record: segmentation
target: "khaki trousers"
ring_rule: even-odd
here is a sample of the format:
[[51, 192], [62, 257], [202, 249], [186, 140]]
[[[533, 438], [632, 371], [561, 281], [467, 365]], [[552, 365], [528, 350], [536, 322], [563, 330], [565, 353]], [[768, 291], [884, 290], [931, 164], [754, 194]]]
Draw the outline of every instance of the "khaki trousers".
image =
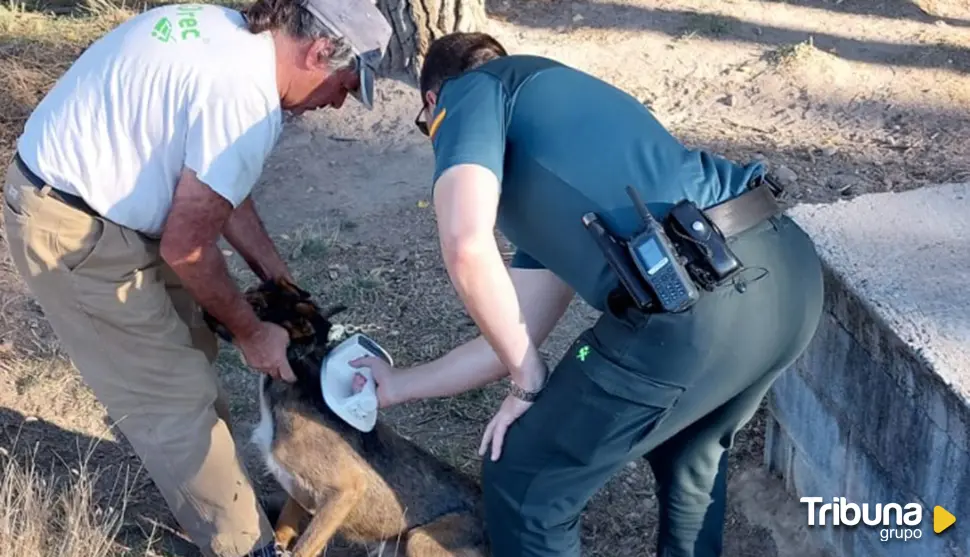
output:
[[202, 321], [200, 308], [180, 284], [177, 276], [160, 258], [157, 242], [135, 231], [75, 209], [35, 188], [12, 163], [6, 172], [4, 210], [6, 234], [14, 262], [76, 368], [134, 448], [183, 530], [206, 556], [239, 557], [272, 541], [272, 529], [260, 506], [230, 432], [229, 408], [213, 365], [218, 350], [217, 339]]

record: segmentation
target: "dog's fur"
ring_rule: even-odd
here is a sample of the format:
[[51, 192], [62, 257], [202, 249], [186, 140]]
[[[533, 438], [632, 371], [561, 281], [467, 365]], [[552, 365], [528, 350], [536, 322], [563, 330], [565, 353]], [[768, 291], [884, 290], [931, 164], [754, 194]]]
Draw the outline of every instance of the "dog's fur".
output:
[[[336, 533], [348, 541], [371, 547], [386, 545], [383, 556], [428, 557], [484, 557], [489, 554], [482, 524], [480, 484], [399, 435], [379, 420], [373, 431], [364, 434], [350, 426], [329, 409], [323, 399], [320, 384], [320, 365], [332, 347], [328, 341], [332, 316], [347, 309], [340, 305], [322, 312], [305, 291], [286, 281], [267, 281], [245, 294], [260, 319], [284, 326], [292, 339], [286, 355], [297, 379], [293, 384], [261, 375], [259, 388], [260, 422], [252, 436], [270, 472], [289, 495], [276, 525], [276, 540], [285, 548], [293, 547], [295, 557], [317, 557]], [[207, 313], [206, 322], [223, 340], [232, 341], [228, 331]], [[299, 525], [308, 514], [313, 517], [301, 535]]]

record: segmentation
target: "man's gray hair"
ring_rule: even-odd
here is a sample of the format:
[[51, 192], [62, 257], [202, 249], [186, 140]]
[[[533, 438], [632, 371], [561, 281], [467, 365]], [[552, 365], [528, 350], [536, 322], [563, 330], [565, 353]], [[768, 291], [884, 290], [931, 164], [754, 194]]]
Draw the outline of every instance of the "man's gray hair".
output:
[[355, 63], [355, 55], [349, 42], [343, 37], [336, 37], [308, 11], [302, 8], [297, 8], [298, 15], [292, 23], [292, 29], [287, 29], [295, 38], [315, 40], [323, 38], [328, 40], [334, 49], [327, 58], [334, 69], [338, 69]]
[[298, 0], [257, 0], [243, 12], [250, 31], [256, 33], [276, 29], [280, 30], [297, 39], [306, 40], [327, 39], [334, 49], [327, 58], [331, 67], [335, 70], [354, 65], [356, 57], [349, 42], [344, 37], [336, 37], [308, 11], [299, 5]]

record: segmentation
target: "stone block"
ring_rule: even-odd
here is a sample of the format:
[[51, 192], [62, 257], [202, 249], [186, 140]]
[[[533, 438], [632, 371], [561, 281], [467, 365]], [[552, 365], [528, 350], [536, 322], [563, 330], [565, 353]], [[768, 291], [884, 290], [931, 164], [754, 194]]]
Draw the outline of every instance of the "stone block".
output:
[[[913, 502], [922, 503], [916, 493], [901, 487], [893, 481], [893, 476], [870, 454], [863, 448], [857, 445], [851, 445], [848, 451], [847, 474], [845, 478], [846, 490], [844, 495], [849, 501], [859, 504], [868, 503], [872, 510], [877, 502], [882, 504], [897, 503], [903, 506]], [[923, 517], [926, 524], [926, 512]]]
[[765, 464], [769, 472], [780, 478], [789, 478], [795, 451], [795, 447], [789, 435], [772, 415], [768, 414], [766, 418], [766, 433], [764, 454]]
[[835, 414], [815, 393], [800, 374], [787, 372], [777, 378], [771, 389], [769, 402], [771, 413], [790, 437], [795, 447], [795, 453], [810, 462], [823, 475], [835, 478], [844, 477], [845, 467], [845, 438]]
[[805, 518], [805, 524], [809, 524], [809, 512], [811, 508], [809, 504], [801, 502], [801, 497], [817, 497], [823, 500], [819, 503], [815, 504], [814, 525], [808, 527], [826, 543], [834, 547], [841, 543], [841, 533], [838, 527], [833, 525], [830, 513], [824, 517], [825, 525], [821, 524], [818, 508], [842, 494], [841, 478], [826, 475], [796, 450], [792, 463], [792, 468], [790, 480], [792, 484], [791, 491], [796, 494], [800, 510]]
[[846, 553], [843, 557], [888, 557], [884, 548], [880, 544], [878, 536], [862, 535], [851, 536], [851, 553]]
[[[835, 204], [796, 207], [788, 213], [813, 239], [823, 260], [826, 284], [825, 314], [809, 349], [771, 389], [765, 463], [800, 495], [816, 495], [828, 502], [840, 495], [857, 504], [919, 503], [924, 511], [918, 539], [888, 539], [908, 526], [819, 526], [818, 534], [842, 557], [970, 557], [970, 297], [966, 296], [970, 273], [967, 256], [970, 240], [970, 184], [953, 184], [898, 193], [867, 195]], [[957, 515], [957, 524], [941, 535], [933, 533], [933, 506], [941, 505]]]
[[970, 297], [965, 295], [970, 276], [966, 255], [970, 242], [970, 184], [949, 184], [897, 193], [863, 195], [852, 200], [822, 205], [801, 205], [790, 210], [789, 214], [812, 238], [832, 277], [829, 283], [841, 287], [829, 289], [832, 312], [877, 361], [886, 360], [881, 351], [887, 346], [885, 339], [897, 338], [917, 363], [920, 375], [934, 375], [960, 398], [965, 406], [970, 404], [970, 333], [966, 318], [970, 313]]
[[[870, 517], [876, 517], [876, 504], [898, 503], [905, 511], [906, 504], [915, 503], [922, 505], [922, 522], [917, 526], [897, 525], [895, 510], [891, 514], [892, 523], [888, 526], [870, 526], [863, 523], [849, 529], [844, 533], [851, 543], [853, 557], [864, 551], [864, 555], [872, 554], [890, 557], [934, 557], [952, 555], [946, 551], [947, 539], [934, 534], [932, 504], [927, 504], [918, 494], [895, 485], [890, 474], [865, 450], [857, 446], [849, 446], [846, 500], [862, 506], [863, 502], [869, 504], [868, 512]], [[919, 530], [919, 539], [913, 537], [907, 540], [898, 539], [904, 529]]]
[[887, 468], [897, 474], [897, 482], [911, 482], [910, 487], [915, 489], [917, 484], [934, 481], [941, 476], [940, 466], [943, 447], [953, 442], [947, 432], [948, 423], [961, 424], [959, 408], [940, 410], [947, 396], [939, 389], [924, 396], [925, 404], [919, 404], [913, 393], [898, 384], [882, 365], [869, 358], [868, 352], [857, 342], [830, 315], [820, 325], [817, 336], [803, 358], [794, 365], [794, 372], [805, 381], [834, 416], [843, 430], [848, 429], [856, 442], [862, 443], [876, 453]]
[[[943, 431], [932, 431], [931, 436], [932, 451], [925, 454], [923, 458], [929, 462], [923, 469], [925, 473], [917, 477], [916, 489], [930, 505], [942, 505], [955, 514], [970, 517], [970, 455], [951, 442], [949, 437]], [[968, 536], [970, 536], [970, 529], [967, 529]]]

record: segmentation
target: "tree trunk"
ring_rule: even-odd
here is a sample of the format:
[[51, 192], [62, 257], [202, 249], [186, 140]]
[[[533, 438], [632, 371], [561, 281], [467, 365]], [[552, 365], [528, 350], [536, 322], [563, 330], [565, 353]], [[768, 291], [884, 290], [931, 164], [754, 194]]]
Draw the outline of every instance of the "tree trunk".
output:
[[387, 56], [382, 65], [381, 72], [392, 73], [404, 72], [412, 79], [417, 79], [427, 48], [434, 39], [455, 31], [481, 31], [484, 27], [486, 19], [485, 0], [376, 0], [376, 3], [390, 23], [393, 29], [393, 35], [388, 48]]

